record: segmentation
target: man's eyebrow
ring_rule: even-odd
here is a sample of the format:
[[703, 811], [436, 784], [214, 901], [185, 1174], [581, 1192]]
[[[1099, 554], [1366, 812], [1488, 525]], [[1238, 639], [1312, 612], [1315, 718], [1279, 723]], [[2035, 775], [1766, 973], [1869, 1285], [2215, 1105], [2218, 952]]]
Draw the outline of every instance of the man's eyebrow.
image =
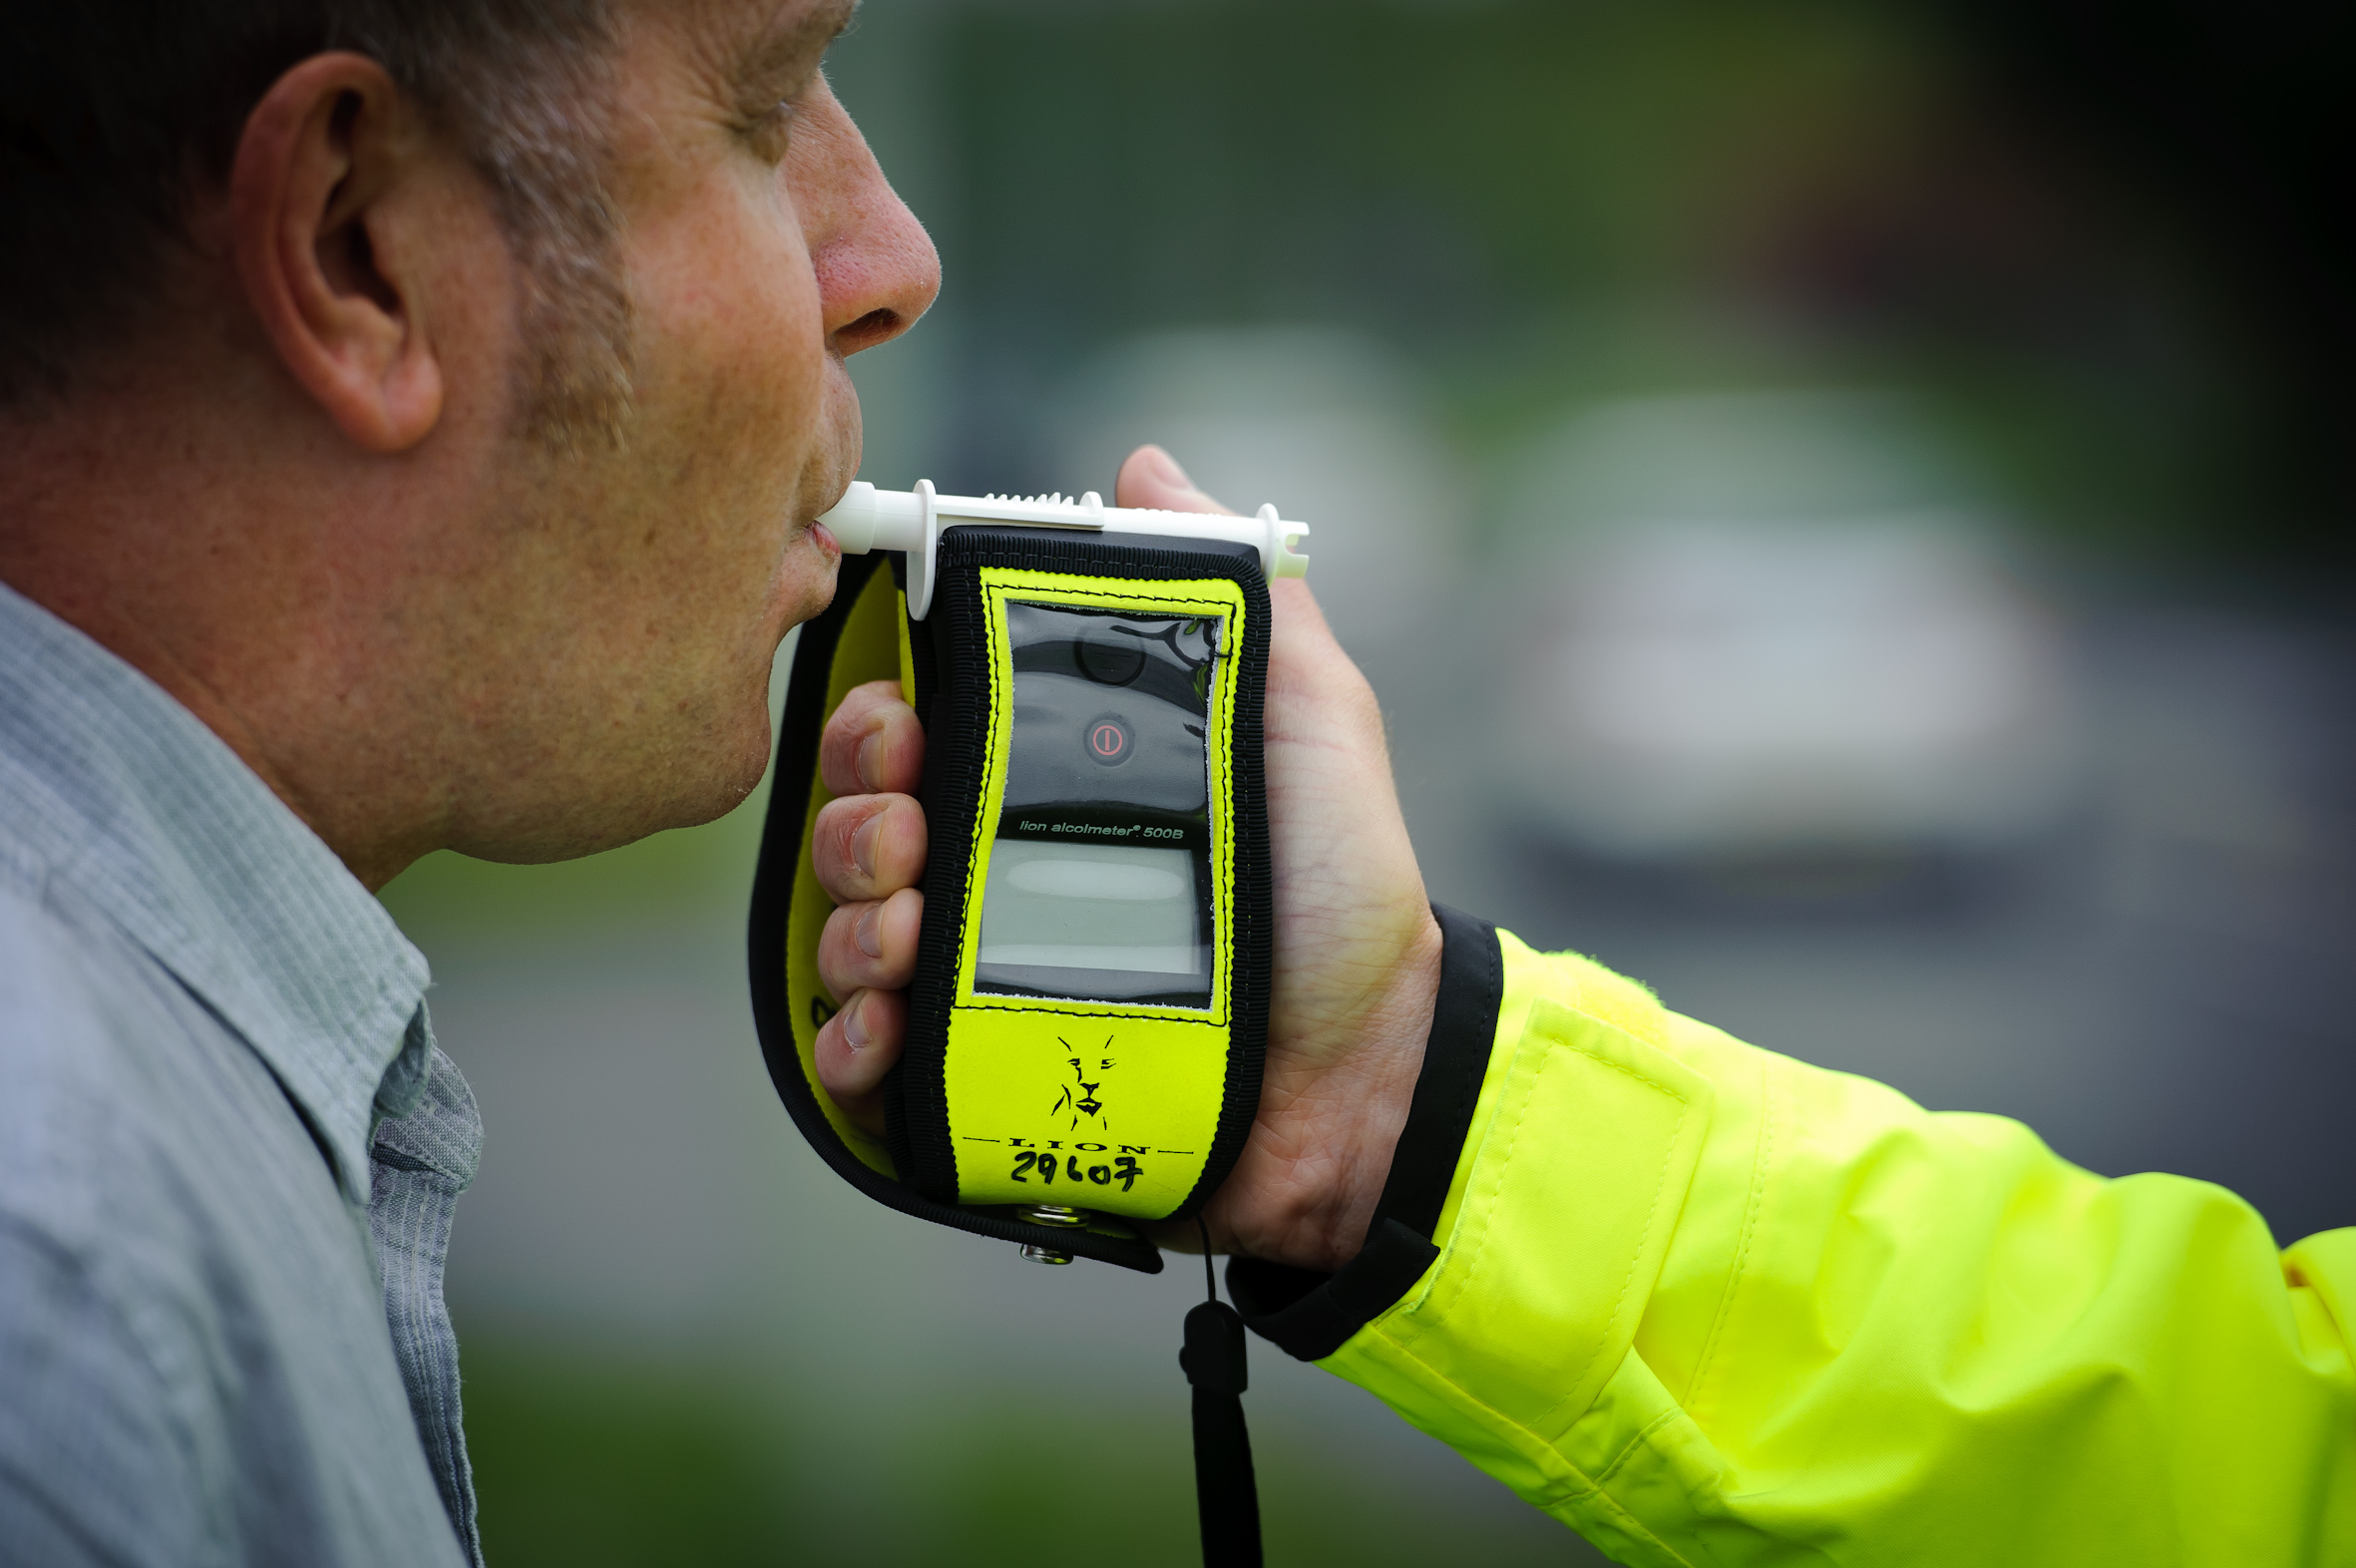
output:
[[860, 0], [820, 0], [797, 16], [777, 18], [752, 41], [741, 56], [735, 73], [738, 83], [750, 96], [783, 95], [815, 70], [831, 44], [852, 25]]

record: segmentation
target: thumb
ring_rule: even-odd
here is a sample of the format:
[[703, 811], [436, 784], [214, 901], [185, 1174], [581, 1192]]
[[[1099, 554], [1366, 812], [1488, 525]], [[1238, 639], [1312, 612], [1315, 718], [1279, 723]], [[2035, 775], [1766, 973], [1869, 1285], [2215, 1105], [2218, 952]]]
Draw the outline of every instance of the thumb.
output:
[[1230, 509], [1198, 490], [1179, 464], [1161, 446], [1148, 444], [1132, 452], [1119, 471], [1115, 487], [1115, 505], [1123, 507], [1209, 513], [1232, 513]]
[[[1116, 479], [1115, 504], [1124, 507], [1235, 515], [1229, 507], [1200, 491], [1173, 457], [1159, 445], [1147, 444], [1133, 451], [1123, 464]], [[1333, 634], [1306, 582], [1282, 579], [1269, 585], [1276, 613], [1272, 626], [1278, 639], [1272, 653], [1281, 665], [1306, 656], [1351, 664]], [[1352, 663], [1348, 679], [1364, 683]]]
[[[1364, 686], [1364, 679], [1336, 640], [1306, 582], [1282, 579], [1269, 585], [1274, 609], [1272, 656], [1281, 667], [1307, 660], [1321, 666], [1316, 673], [1324, 680], [1338, 679]], [[1116, 479], [1115, 504], [1124, 507], [1235, 515], [1228, 507], [1197, 489], [1176, 460], [1158, 445], [1149, 444], [1134, 450], [1123, 464]]]

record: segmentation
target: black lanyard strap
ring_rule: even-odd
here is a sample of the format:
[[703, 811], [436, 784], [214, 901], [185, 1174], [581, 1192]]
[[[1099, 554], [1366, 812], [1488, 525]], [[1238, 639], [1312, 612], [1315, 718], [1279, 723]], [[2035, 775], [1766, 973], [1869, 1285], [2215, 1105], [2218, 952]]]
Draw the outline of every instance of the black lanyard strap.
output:
[[1233, 1308], [1218, 1300], [1208, 1229], [1198, 1214], [1197, 1223], [1202, 1235], [1209, 1299], [1191, 1310], [1185, 1320], [1185, 1342], [1179, 1360], [1192, 1387], [1192, 1411], [1198, 1505], [1204, 1568], [1261, 1568], [1263, 1558], [1255, 1474], [1241, 1396], [1248, 1384], [1244, 1322]]

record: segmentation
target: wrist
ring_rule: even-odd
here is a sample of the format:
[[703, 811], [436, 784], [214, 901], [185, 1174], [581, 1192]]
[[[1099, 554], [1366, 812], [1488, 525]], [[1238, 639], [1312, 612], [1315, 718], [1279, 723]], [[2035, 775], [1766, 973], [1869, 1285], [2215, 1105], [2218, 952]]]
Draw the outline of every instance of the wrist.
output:
[[1318, 1272], [1336, 1271], [1363, 1249], [1412, 1100], [1434, 1014], [1443, 945], [1439, 925], [1419, 900], [1404, 930], [1384, 946], [1393, 956], [1354, 998], [1345, 1019], [1318, 1021], [1270, 1040], [1269, 1060], [1298, 1064], [1269, 1074], [1250, 1146], [1210, 1216], [1236, 1253]]

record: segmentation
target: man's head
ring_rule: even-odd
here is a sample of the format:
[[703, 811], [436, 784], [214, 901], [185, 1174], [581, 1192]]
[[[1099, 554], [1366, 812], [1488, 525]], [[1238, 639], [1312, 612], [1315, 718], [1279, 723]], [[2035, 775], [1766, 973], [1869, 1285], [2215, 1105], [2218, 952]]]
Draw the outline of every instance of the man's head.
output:
[[850, 7], [832, 0], [274, 0], [137, 5], [88, 0], [57, 17], [10, 19], [0, 181], [0, 577], [126, 655], [207, 720], [372, 883], [440, 844], [499, 859], [556, 859], [718, 814], [752, 786], [766, 749], [765, 676], [777, 637], [831, 594], [835, 552], [812, 523], [857, 468], [858, 414], [840, 359], [900, 332], [929, 304], [939, 274], [929, 241], [886, 186], [817, 68]]

